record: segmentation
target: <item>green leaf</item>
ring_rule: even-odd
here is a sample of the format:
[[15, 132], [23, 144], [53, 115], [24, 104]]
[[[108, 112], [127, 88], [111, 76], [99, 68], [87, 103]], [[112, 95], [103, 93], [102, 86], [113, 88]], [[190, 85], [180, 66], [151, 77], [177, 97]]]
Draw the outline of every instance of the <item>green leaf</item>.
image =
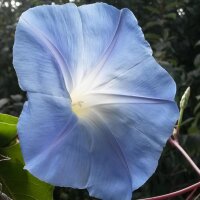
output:
[[189, 134], [194, 134], [199, 133], [198, 123], [199, 124], [198, 122], [200, 121], [200, 114], [198, 115], [197, 116], [196, 114], [195, 119], [188, 130]]
[[0, 154], [5, 156], [6, 157], [10, 157], [10, 159], [0, 161], [0, 181], [2, 184], [3, 193], [4, 193], [8, 196], [13, 200], [52, 200], [53, 198], [53, 186], [50, 185], [41, 181], [34, 177], [27, 171], [23, 169], [24, 165], [24, 164], [20, 148], [19, 143], [16, 144], [8, 147], [2, 148], [0, 148]]
[[195, 60], [194, 58], [194, 63], [195, 67], [200, 67], [200, 54], [196, 55]]
[[200, 99], [200, 95], [197, 95], [196, 98], [199, 102]]
[[195, 46], [200, 46], [200, 40], [196, 42]]
[[185, 135], [181, 136], [181, 137], [180, 139], [184, 141], [184, 146], [186, 146], [188, 150], [192, 151], [196, 152], [194, 153], [200, 152], [199, 146], [200, 142], [200, 135], [198, 134], [194, 135]]
[[7, 103], [8, 105], [9, 99], [5, 98], [4, 98], [2, 99], [0, 99], [0, 108], [4, 107]]
[[195, 113], [193, 114], [197, 114], [197, 113], [200, 109], [200, 101], [195, 107], [193, 112]]
[[17, 133], [17, 126], [18, 118], [10, 115], [4, 114], [0, 114], [0, 147], [2, 147], [8, 144], [16, 137]]
[[159, 9], [158, 9], [153, 6], [146, 6], [145, 9], [149, 11], [153, 14], [159, 14]]
[[168, 2], [165, 8], [165, 9], [169, 11], [172, 10], [176, 9], [178, 5], [179, 4], [175, 1], [176, 2], [169, 3]]
[[161, 37], [157, 34], [152, 33], [148, 33], [144, 35], [146, 36], [145, 37], [150, 40], [158, 41], [160, 38]]
[[159, 26], [159, 27], [163, 25], [163, 20], [158, 19], [157, 21], [151, 21], [147, 23], [146, 24], [144, 27], [145, 29], [150, 28], [157, 26]]
[[0, 122], [3, 122], [11, 124], [17, 124], [18, 122], [18, 117], [12, 116], [13, 115], [4, 114], [0, 114]]
[[167, 13], [169, 14], [165, 14], [164, 17], [168, 19], [175, 20], [177, 16], [176, 13]]

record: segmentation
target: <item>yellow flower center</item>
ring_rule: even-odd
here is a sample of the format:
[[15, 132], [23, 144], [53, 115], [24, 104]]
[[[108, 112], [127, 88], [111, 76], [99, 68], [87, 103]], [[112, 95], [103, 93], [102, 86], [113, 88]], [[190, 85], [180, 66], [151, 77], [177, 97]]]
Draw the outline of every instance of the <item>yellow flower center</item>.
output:
[[72, 102], [71, 104], [72, 108], [72, 111], [79, 117], [83, 117], [87, 115], [88, 114], [88, 110], [89, 110], [86, 105], [86, 102], [80, 99], [83, 99], [83, 95], [79, 94], [81, 93], [76, 92], [72, 92], [72, 94], [70, 94]]

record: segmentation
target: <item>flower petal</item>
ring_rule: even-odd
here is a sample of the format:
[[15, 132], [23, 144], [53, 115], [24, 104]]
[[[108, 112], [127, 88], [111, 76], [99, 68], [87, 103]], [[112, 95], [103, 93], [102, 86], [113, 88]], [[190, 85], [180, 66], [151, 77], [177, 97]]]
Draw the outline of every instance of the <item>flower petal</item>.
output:
[[85, 92], [82, 96], [82, 101], [86, 103], [84, 103], [85, 107], [92, 107], [100, 105], [111, 104], [141, 104], [145, 103], [150, 104], [169, 103], [174, 102], [174, 98], [176, 91], [176, 86], [174, 81], [169, 75], [166, 70], [163, 69], [155, 60], [152, 56], [148, 56], [148, 57], [138, 64], [121, 74], [114, 76], [97, 87], [92, 90]]
[[[79, 66], [80, 70], [84, 67], [84, 71], [80, 80], [82, 85], [86, 78], [86, 75], [91, 77], [91, 72], [96, 70], [96, 66], [100, 63], [108, 52], [114, 41], [113, 40], [117, 31], [120, 20], [120, 11], [114, 7], [108, 5], [104, 3], [94, 3], [96, 4], [83, 5], [78, 8], [79, 10], [82, 23], [83, 40], [84, 44], [84, 49], [82, 57], [80, 58], [82, 66]], [[77, 86], [80, 87], [79, 83]]]
[[26, 165], [26, 167], [32, 174], [45, 181], [60, 186], [70, 186], [76, 188], [87, 188], [92, 196], [104, 199], [130, 199], [132, 191], [136, 189], [144, 183], [154, 172], [163, 147], [172, 131], [172, 128], [177, 118], [177, 108], [175, 103], [153, 104], [143, 104], [139, 107], [133, 104], [125, 104], [94, 107], [90, 116], [84, 120], [78, 120], [71, 111], [70, 107], [65, 98], [52, 97], [47, 95], [34, 94], [30, 93], [28, 103], [26, 103], [18, 125], [19, 136]]
[[132, 190], [135, 190], [147, 181], [147, 180], [154, 172], [157, 166], [160, 155], [166, 142], [172, 133], [174, 125], [178, 117], [178, 109], [176, 104], [172, 102], [170, 103], [166, 103], [161, 102], [160, 104], [140, 104], [140, 107], [136, 104], [116, 104], [102, 105], [95, 108], [94, 109], [101, 119], [102, 123], [104, 123], [108, 128], [113, 136], [113, 141], [115, 140], [119, 147], [129, 170], [132, 185]]
[[[17, 28], [14, 49], [14, 65], [17, 72], [20, 84], [23, 90], [30, 91], [34, 91], [61, 96], [65, 96], [65, 88], [70, 93], [72, 89], [85, 89], [89, 91], [91, 86], [95, 87], [123, 72], [142, 61], [146, 56], [151, 55], [151, 49], [145, 40], [141, 28], [137, 25], [137, 21], [133, 14], [127, 9], [119, 10], [113, 7], [103, 3], [90, 4], [92, 5], [76, 7], [75, 4], [71, 4], [48, 6], [41, 6], [30, 9], [21, 15]], [[52, 80], [56, 86], [50, 87]], [[43, 87], [39, 87], [42, 83]]]
[[92, 139], [92, 143], [90, 148], [91, 154], [90, 153], [91, 158], [91, 162], [90, 175], [88, 179], [88, 183], [87, 188], [91, 196], [93, 196], [101, 199], [130, 200], [132, 195], [131, 178], [125, 162], [118, 145], [114, 139], [110, 131], [107, 126], [107, 122], [106, 124], [93, 112], [87, 120], [87, 124], [85, 126], [91, 134]]
[[92, 196], [98, 197], [104, 199], [129, 200], [132, 194], [130, 178], [125, 163], [121, 162], [121, 156], [117, 146], [114, 143], [108, 128], [101, 122], [99, 120], [96, 115], [90, 115], [92, 120], [78, 120], [71, 111], [65, 98], [57, 97], [53, 97], [45, 95], [30, 93], [28, 102], [25, 105], [19, 121], [18, 128], [19, 135], [23, 154], [26, 165], [25, 168], [34, 175], [42, 180], [57, 186], [65, 186], [77, 188], [87, 188]]
[[107, 81], [106, 81], [93, 90], [94, 93], [101, 94], [101, 93], [106, 94], [119, 94], [123, 95], [132, 96], [150, 99], [174, 101], [174, 97], [176, 92], [176, 86], [174, 81], [171, 77], [155, 60], [152, 56], [149, 56], [141, 62], [120, 74], [114, 76]]
[[[41, 6], [30, 9], [22, 14], [19, 21], [16, 32], [14, 48], [14, 61], [13, 61], [19, 80], [22, 90], [38, 92], [60, 96], [66, 96], [66, 88], [69, 93], [73, 85], [73, 78], [72, 76], [79, 60], [77, 57], [82, 51], [82, 30], [80, 16], [77, 8], [73, 3], [60, 6], [56, 5], [52, 6]], [[52, 86], [52, 81], [54, 85]]]
[[[101, 84], [126, 71], [144, 60], [147, 57], [153, 53], [147, 41], [145, 41], [144, 36], [141, 30], [135, 17], [131, 11], [127, 9], [118, 10], [118, 17], [117, 21], [113, 16], [112, 7], [105, 4], [100, 4], [104, 9], [104, 13], [105, 11], [108, 16], [101, 19], [97, 13], [87, 17], [87, 21], [83, 23], [83, 27], [85, 26], [91, 28], [91, 27], [96, 31], [89, 34], [84, 37], [87, 42], [85, 48], [92, 49], [85, 52], [90, 52], [95, 51], [93, 54], [96, 54], [96, 49], [95, 46], [99, 47], [99, 42], [104, 49], [99, 57], [99, 61], [93, 64], [94, 68], [91, 68], [91, 71], [87, 77], [83, 81], [80, 87], [89, 91]], [[109, 22], [111, 17], [114, 21], [115, 26], [111, 30], [106, 27], [111, 26]], [[93, 7], [97, 7], [99, 9], [99, 4], [94, 4]], [[109, 40], [104, 38], [104, 35], [108, 35]], [[91, 46], [90, 38], [94, 38]], [[82, 12], [82, 8], [80, 6], [80, 12]], [[88, 5], [87, 7], [88, 11], [90, 8]], [[96, 32], [98, 33], [98, 37], [96, 37]], [[93, 19], [95, 23], [93, 26]], [[103, 27], [107, 28], [105, 31]], [[87, 36], [89, 39], [86, 40]]]
[[82, 188], [86, 186], [90, 167], [90, 159], [89, 155], [90, 141], [90, 135], [85, 131], [83, 126], [77, 121], [77, 117], [72, 113], [70, 104], [71, 103], [64, 98], [60, 97], [55, 97], [33, 93], [29, 93], [28, 100], [24, 106], [24, 108], [19, 120], [18, 129], [21, 147], [26, 165], [25, 168], [29, 170], [34, 175], [42, 180], [57, 186], [69, 186], [77, 188]]

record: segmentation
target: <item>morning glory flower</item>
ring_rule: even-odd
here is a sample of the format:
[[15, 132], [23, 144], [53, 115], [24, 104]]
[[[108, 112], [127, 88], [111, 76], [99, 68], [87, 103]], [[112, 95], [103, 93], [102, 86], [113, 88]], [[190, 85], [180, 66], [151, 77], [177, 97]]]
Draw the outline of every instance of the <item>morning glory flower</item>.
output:
[[155, 60], [152, 56], [152, 51], [143, 34], [133, 13], [127, 9], [119, 10], [112, 6], [102, 3], [97, 3], [78, 7], [72, 3], [62, 5], [49, 5], [32, 8], [22, 14], [17, 25], [13, 55], [14, 59], [14, 65], [18, 78], [20, 86], [27, 94], [28, 99], [24, 106], [18, 125], [19, 138], [27, 170], [35, 176], [44, 181], [57, 186], [64, 186], [76, 188], [87, 188], [91, 196], [106, 200], [130, 200], [133, 191], [142, 185], [154, 172], [164, 145], [171, 134], [178, 115], [178, 110], [174, 99], [176, 88], [174, 81], [170, 76]]

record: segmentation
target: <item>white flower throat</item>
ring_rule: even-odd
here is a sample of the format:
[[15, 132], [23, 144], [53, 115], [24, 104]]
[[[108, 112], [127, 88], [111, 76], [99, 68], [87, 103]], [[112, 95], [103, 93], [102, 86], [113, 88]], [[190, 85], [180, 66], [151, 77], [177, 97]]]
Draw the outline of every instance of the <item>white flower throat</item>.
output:
[[[71, 101], [71, 107], [73, 112], [79, 117], [87, 117], [91, 110], [91, 107], [104, 103], [107, 98], [107, 95], [103, 97], [96, 88], [102, 81], [101, 79], [99, 80], [96, 78], [94, 82], [94, 74], [90, 74], [88, 77], [80, 82], [74, 87], [70, 93]], [[92, 85], [90, 84], [93, 83]]]
[[72, 111], [79, 117], [83, 117], [87, 115], [89, 110], [87, 103], [86, 98], [83, 97], [85, 96], [81, 90], [73, 90], [71, 94], [70, 94], [72, 103], [71, 101]]

